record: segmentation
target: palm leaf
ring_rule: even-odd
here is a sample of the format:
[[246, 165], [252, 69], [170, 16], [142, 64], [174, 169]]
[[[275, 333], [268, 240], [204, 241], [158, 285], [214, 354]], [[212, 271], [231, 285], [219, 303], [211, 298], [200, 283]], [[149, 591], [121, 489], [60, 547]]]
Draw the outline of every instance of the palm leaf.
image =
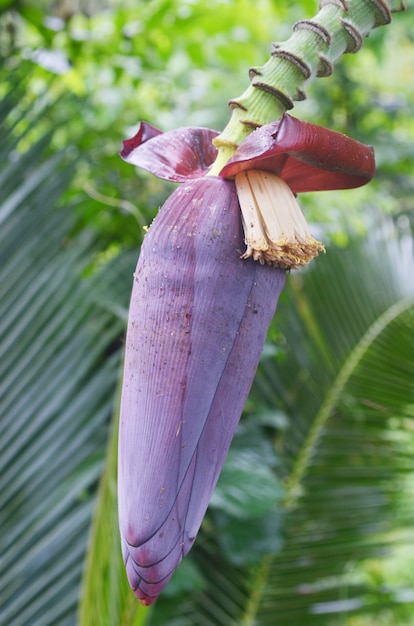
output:
[[[139, 626], [144, 624], [148, 613], [137, 601], [130, 589], [126, 576], [120, 548], [120, 537], [118, 527], [116, 486], [117, 463], [117, 427], [110, 437], [105, 469], [100, 485], [98, 500], [94, 516], [87, 554], [86, 564], [82, 588], [82, 595], [79, 610], [79, 626], [116, 624], [118, 626]], [[116, 427], [118, 421], [118, 414], [114, 421]]]
[[[329, 251], [329, 261], [309, 273], [290, 290], [288, 307], [291, 318], [283, 327], [286, 340], [293, 352], [281, 368], [269, 363], [262, 371], [269, 401], [277, 401], [269, 383], [283, 390], [283, 407], [293, 420], [285, 442], [291, 452], [284, 460], [287, 483], [288, 528], [284, 550], [270, 563], [267, 583], [262, 592], [256, 618], [260, 624], [272, 623], [276, 615], [285, 625], [306, 617], [306, 623], [326, 624], [334, 615], [367, 608], [366, 588], [346, 575], [346, 569], [364, 559], [383, 555], [395, 536], [392, 532], [408, 526], [413, 507], [401, 506], [406, 495], [405, 477], [410, 468], [408, 457], [412, 449], [411, 420], [414, 415], [414, 364], [409, 350], [412, 344], [414, 313], [414, 286], [410, 277], [412, 262], [412, 239], [399, 240], [390, 229], [363, 243], [356, 241], [345, 251]], [[378, 609], [390, 600], [379, 596], [371, 601], [370, 610]]]
[[[35, 116], [41, 128], [37, 135], [30, 98], [25, 98], [25, 72], [17, 68], [12, 75], [1, 76], [11, 88], [0, 109], [5, 139], [3, 143], [2, 197], [0, 203], [0, 417], [1, 427], [0, 450], [0, 622], [9, 626], [75, 624], [80, 582], [97, 482], [102, 470], [102, 459], [119, 367], [119, 340], [125, 322], [112, 312], [108, 303], [115, 301], [126, 304], [129, 271], [124, 284], [125, 259], [121, 258], [94, 271], [96, 255], [103, 246], [96, 234], [84, 231], [76, 235], [77, 223], [75, 207], [64, 206], [60, 200], [73, 176], [74, 167], [61, 152], [47, 156], [51, 132], [45, 135], [42, 130], [47, 111]], [[31, 139], [26, 146], [28, 127]]]

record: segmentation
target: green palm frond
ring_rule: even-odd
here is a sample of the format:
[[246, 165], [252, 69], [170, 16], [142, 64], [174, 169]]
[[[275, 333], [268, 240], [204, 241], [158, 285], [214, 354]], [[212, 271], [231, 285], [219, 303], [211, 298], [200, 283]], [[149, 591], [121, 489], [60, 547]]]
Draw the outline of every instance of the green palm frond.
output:
[[[93, 271], [101, 244], [95, 233], [83, 231], [76, 235], [75, 207], [63, 206], [60, 200], [73, 176], [73, 165], [63, 152], [47, 155], [51, 133], [36, 132], [32, 103], [24, 98], [24, 74], [17, 69], [13, 75], [2, 77], [11, 87], [0, 108], [3, 135], [0, 212], [0, 506], [0, 623], [10, 626], [47, 626], [75, 624], [80, 582], [97, 484], [102, 470], [102, 460], [119, 368], [120, 342], [125, 322], [111, 311], [111, 300], [126, 306], [131, 272], [127, 257], [122, 257]], [[25, 145], [29, 125], [31, 136], [29, 144]], [[40, 129], [45, 117], [40, 115]]]
[[328, 259], [295, 283], [289, 294], [283, 331], [289, 350], [284, 364], [266, 363], [258, 382], [264, 382], [269, 402], [278, 402], [271, 385], [283, 390], [283, 408], [292, 420], [285, 442], [290, 454], [284, 456], [288, 514], [285, 546], [269, 565], [268, 579], [257, 610], [258, 624], [272, 624], [276, 615], [285, 625], [306, 617], [306, 623], [324, 624], [336, 616], [357, 610], [378, 609], [389, 602], [388, 595], [369, 598], [359, 575], [348, 575], [363, 559], [379, 557], [395, 542], [396, 532], [408, 527], [414, 516], [413, 506], [408, 506], [406, 476], [413, 470], [409, 459], [413, 448], [412, 428], [414, 413], [414, 364], [411, 353], [414, 330], [414, 285], [411, 278], [412, 258], [412, 237], [398, 238], [388, 224], [388, 230], [377, 229], [376, 236], [364, 242], [353, 241], [346, 250], [330, 250]]

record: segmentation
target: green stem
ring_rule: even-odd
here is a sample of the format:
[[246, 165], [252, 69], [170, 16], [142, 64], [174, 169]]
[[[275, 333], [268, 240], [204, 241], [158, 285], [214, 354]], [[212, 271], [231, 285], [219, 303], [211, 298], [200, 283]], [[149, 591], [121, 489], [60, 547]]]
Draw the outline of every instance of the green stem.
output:
[[271, 57], [264, 66], [251, 68], [250, 73], [251, 85], [240, 97], [230, 101], [232, 113], [229, 123], [223, 131], [214, 141], [219, 153], [210, 175], [217, 175], [238, 146], [252, 130], [280, 118], [285, 111], [293, 108], [295, 101], [306, 99], [305, 86], [316, 77], [328, 76], [332, 73], [334, 62], [345, 53], [355, 53], [361, 48], [364, 39], [374, 28], [387, 24], [391, 21], [391, 12], [405, 9], [404, 0], [320, 0], [320, 9], [315, 17], [308, 20], [301, 20], [294, 25], [292, 35], [286, 42], [273, 44]]

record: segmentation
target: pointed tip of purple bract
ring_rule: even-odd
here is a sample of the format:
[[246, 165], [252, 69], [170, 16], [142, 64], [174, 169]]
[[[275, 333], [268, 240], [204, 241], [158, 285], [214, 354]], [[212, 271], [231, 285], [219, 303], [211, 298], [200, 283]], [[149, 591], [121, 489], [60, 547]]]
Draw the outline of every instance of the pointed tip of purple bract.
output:
[[[127, 577], [132, 590], [144, 606], [149, 606], [154, 603], [170, 580], [175, 570], [182, 559], [181, 551], [174, 550], [172, 554], [167, 555], [160, 563], [153, 563], [149, 560], [146, 564], [140, 566], [136, 560], [139, 556], [140, 550], [128, 545], [123, 537], [122, 539], [123, 551]], [[141, 554], [141, 558], [145, 559], [145, 554]]]
[[162, 131], [151, 125], [145, 122], [141, 122], [138, 129], [137, 133], [132, 137], [123, 141], [123, 148], [120, 153], [120, 155], [123, 159], [127, 160], [132, 151], [149, 140], [163, 133]]

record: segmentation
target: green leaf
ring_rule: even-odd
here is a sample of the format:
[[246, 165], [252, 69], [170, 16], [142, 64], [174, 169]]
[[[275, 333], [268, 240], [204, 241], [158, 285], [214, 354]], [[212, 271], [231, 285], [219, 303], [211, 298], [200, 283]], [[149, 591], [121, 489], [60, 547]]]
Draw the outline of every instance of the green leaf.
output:
[[250, 454], [246, 449], [242, 455], [237, 450], [229, 452], [215, 491], [211, 500], [211, 506], [222, 510], [234, 517], [241, 518], [257, 517], [266, 513], [275, 501], [281, 498], [282, 491], [276, 477], [270, 468], [263, 464], [258, 463], [256, 455]]
[[[346, 575], [349, 562], [357, 564], [368, 558], [380, 557], [393, 543], [396, 530], [405, 527], [413, 512], [406, 502], [405, 476], [410, 467], [407, 459], [413, 444], [410, 423], [414, 414], [413, 362], [411, 352], [414, 315], [414, 285], [410, 277], [412, 262], [412, 243], [406, 238], [399, 239], [389, 223], [364, 242], [354, 239], [346, 250], [329, 249], [329, 263], [322, 262], [292, 283], [287, 304], [280, 310], [282, 329], [291, 351], [282, 366], [265, 361], [258, 382], [271, 381], [272, 389], [266, 384], [268, 399], [281, 405], [291, 418], [291, 427], [284, 442], [290, 452], [284, 463], [288, 496], [285, 503], [288, 508], [286, 540], [282, 550], [272, 561], [256, 612], [258, 624], [271, 624], [276, 617], [285, 624], [296, 623], [307, 615], [307, 623], [327, 624], [332, 616], [364, 608], [369, 602], [368, 590]], [[344, 588], [350, 601], [340, 604]], [[273, 389], [284, 389], [277, 401]]]
[[[14, 110], [26, 107], [21, 91], [14, 89], [14, 106], [0, 107], [6, 116], [0, 121], [9, 132], [10, 145], [20, 146], [13, 157], [4, 161], [2, 173], [6, 182], [0, 204], [0, 290], [0, 522], [2, 530], [0, 541], [0, 622], [9, 626], [50, 626], [75, 623], [82, 568], [95, 496], [96, 485], [101, 473], [104, 450], [120, 361], [119, 338], [123, 333], [124, 321], [113, 314], [104, 301], [115, 300], [126, 305], [130, 276], [122, 257], [91, 272], [96, 257], [102, 245], [96, 234], [85, 230], [76, 235], [77, 219], [73, 207], [60, 201], [73, 176], [73, 166], [61, 151], [49, 157], [45, 156], [51, 135], [46, 138], [41, 132], [26, 153], [21, 144], [22, 134], [14, 124]], [[14, 87], [19, 82], [21, 69], [17, 68], [12, 76], [4, 78]]]
[[277, 493], [277, 488], [269, 498], [267, 509], [259, 516], [247, 519], [242, 517], [234, 518], [219, 512], [214, 515], [214, 521], [217, 528], [217, 540], [227, 560], [238, 567], [259, 563], [266, 556], [279, 552], [283, 544], [283, 512], [279, 504], [271, 504]]
[[[111, 435], [104, 474], [101, 481], [88, 549], [79, 613], [79, 626], [87, 626], [92, 623], [97, 626], [105, 626], [110, 623], [118, 626], [144, 626], [149, 613], [137, 600], [129, 586], [121, 553], [118, 527], [116, 485], [117, 461], [117, 427]], [[115, 424], [119, 423], [116, 417]]]

